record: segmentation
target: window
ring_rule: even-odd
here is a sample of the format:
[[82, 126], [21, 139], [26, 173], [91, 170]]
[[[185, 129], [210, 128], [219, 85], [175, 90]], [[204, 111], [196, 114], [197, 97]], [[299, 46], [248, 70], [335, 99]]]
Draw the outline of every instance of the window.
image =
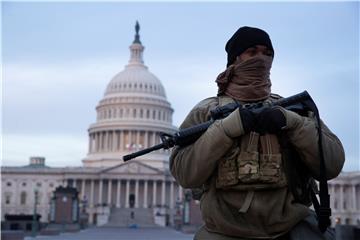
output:
[[37, 187], [41, 187], [41, 183], [39, 181], [37, 184]]
[[6, 185], [10, 187], [12, 185], [11, 182], [7, 182], [7, 184]]
[[5, 204], [10, 204], [11, 198], [11, 196], [10, 195], [6, 195], [5, 198]]
[[26, 182], [23, 182], [22, 185], [24, 187], [27, 185]]
[[26, 192], [21, 192], [20, 199], [20, 203], [21, 205], [25, 205], [26, 203]]

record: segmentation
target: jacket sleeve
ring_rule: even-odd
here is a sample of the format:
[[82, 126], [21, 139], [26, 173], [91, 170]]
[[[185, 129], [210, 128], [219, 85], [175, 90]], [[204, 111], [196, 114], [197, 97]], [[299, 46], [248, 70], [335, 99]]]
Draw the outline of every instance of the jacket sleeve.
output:
[[[170, 158], [170, 169], [172, 174], [182, 187], [187, 188], [194, 188], [202, 186], [213, 173], [217, 165], [218, 160], [223, 156], [232, 145], [233, 141], [231, 137], [227, 136], [220, 121], [216, 120], [198, 140], [191, 145], [184, 147], [175, 147], [172, 152]], [[209, 120], [209, 110], [217, 104], [214, 99], [209, 99], [198, 104], [188, 115], [180, 128], [181, 129], [196, 125]]]
[[[318, 143], [319, 136], [316, 118], [312, 117], [304, 117], [290, 111], [285, 111], [287, 122], [288, 137], [297, 150], [302, 160], [310, 170], [315, 179], [319, 180], [320, 170], [320, 157]], [[328, 179], [335, 178], [341, 172], [345, 159], [344, 149], [340, 141], [335, 134], [333, 134], [325, 124], [321, 120], [321, 127], [322, 141], [326, 171], [326, 175]]]

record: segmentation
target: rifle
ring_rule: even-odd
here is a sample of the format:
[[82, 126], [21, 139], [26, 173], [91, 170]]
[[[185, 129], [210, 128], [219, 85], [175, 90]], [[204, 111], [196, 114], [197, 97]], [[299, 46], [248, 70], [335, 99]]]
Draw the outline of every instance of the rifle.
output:
[[320, 204], [314, 191], [310, 192], [315, 211], [318, 217], [318, 226], [321, 232], [325, 232], [330, 223], [331, 210], [330, 205], [330, 196], [328, 192], [325, 163], [322, 144], [321, 124], [318, 110], [315, 103], [306, 90], [300, 93], [286, 98], [283, 98], [271, 103], [263, 103], [263, 102], [248, 104], [230, 103], [224, 106], [218, 107], [210, 111], [211, 119], [208, 121], [192, 127], [183, 129], [172, 135], [163, 132], [160, 136], [162, 143], [140, 151], [123, 156], [124, 162], [128, 161], [139, 156], [161, 149], [168, 149], [176, 146], [183, 147], [191, 144], [197, 140], [208, 128], [212, 124], [217, 120], [224, 118], [239, 107], [246, 108], [255, 113], [259, 113], [266, 108], [276, 106], [280, 106], [304, 116], [308, 111], [312, 111], [315, 115], [317, 122], [318, 138], [318, 144], [320, 156], [320, 176], [319, 180], [320, 186], [320, 191], [319, 195], [320, 199]]
[[126, 162], [132, 159], [160, 149], [168, 149], [177, 146], [183, 147], [191, 144], [197, 140], [208, 128], [212, 124], [217, 120], [224, 118], [228, 115], [235, 110], [240, 107], [246, 108], [256, 114], [261, 112], [265, 108], [276, 106], [280, 106], [303, 115], [310, 109], [307, 107], [309, 103], [313, 103], [312, 105], [315, 105], [307, 91], [285, 98], [280, 99], [272, 103], [264, 103], [262, 102], [242, 105], [236, 102], [225, 105], [214, 109], [210, 111], [211, 119], [208, 121], [195, 126], [183, 129], [179, 131], [172, 135], [165, 133], [161, 133], [160, 137], [162, 143], [156, 145], [149, 148], [145, 149], [123, 156], [123, 160]]

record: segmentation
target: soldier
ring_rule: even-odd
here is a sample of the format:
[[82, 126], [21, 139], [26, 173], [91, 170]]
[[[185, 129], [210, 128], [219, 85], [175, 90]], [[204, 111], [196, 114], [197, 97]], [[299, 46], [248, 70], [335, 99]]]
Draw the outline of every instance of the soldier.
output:
[[[317, 218], [313, 211], [309, 208], [311, 204], [310, 195], [313, 179], [319, 179], [320, 168], [317, 123], [312, 112], [304, 116], [280, 107], [273, 107], [256, 114], [244, 108], [239, 108], [223, 119], [215, 121], [197, 141], [187, 147], [174, 147], [170, 159], [171, 172], [182, 187], [202, 189], [200, 203], [202, 217], [205, 224], [195, 235], [194, 239], [334, 239], [334, 233], [328, 229], [324, 234], [317, 227]], [[228, 41], [225, 48], [227, 55], [227, 69], [217, 77], [218, 95], [203, 100], [194, 107], [179, 128], [187, 128], [209, 120], [211, 109], [236, 101], [242, 104], [276, 101], [281, 96], [271, 93], [270, 71], [274, 55], [274, 50], [269, 35], [261, 29], [249, 27], [240, 27]], [[343, 166], [345, 157], [342, 145], [338, 138], [321, 122], [322, 145], [326, 168], [327, 179], [335, 178], [340, 172]]]

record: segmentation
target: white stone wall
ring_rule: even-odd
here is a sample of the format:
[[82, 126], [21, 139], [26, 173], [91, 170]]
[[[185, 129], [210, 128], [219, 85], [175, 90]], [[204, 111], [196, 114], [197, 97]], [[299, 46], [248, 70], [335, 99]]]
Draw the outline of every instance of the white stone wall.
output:
[[[2, 194], [1, 219], [4, 220], [4, 214], [33, 214], [34, 210], [35, 196], [35, 188], [38, 192], [38, 198], [37, 213], [41, 214], [42, 218], [41, 219], [42, 222], [48, 222], [49, 207], [50, 207], [49, 203], [54, 189], [62, 183], [60, 175], [27, 174], [10, 174], [2, 173], [1, 180], [2, 178], [1, 186], [2, 190]], [[11, 199], [7, 199], [9, 195]], [[11, 200], [8, 203], [7, 200]]]

